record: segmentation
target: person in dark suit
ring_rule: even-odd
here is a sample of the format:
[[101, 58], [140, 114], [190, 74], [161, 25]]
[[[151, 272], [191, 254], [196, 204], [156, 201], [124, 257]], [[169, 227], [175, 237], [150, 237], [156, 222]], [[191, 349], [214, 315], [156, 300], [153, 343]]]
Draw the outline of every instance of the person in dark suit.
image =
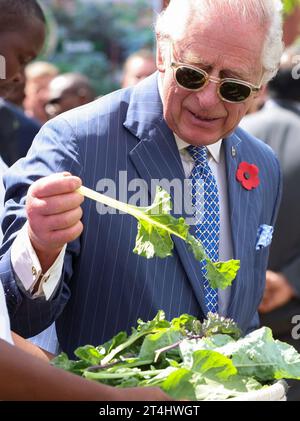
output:
[[[289, 343], [300, 352], [300, 341], [292, 335], [295, 322], [294, 317], [300, 314], [300, 231], [299, 226], [300, 202], [300, 192], [299, 188], [300, 178], [300, 97], [299, 80], [293, 76], [296, 64], [295, 58], [299, 53], [299, 48], [291, 47], [283, 56], [281, 67], [277, 75], [269, 84], [269, 91], [270, 99], [262, 110], [246, 117], [242, 121], [241, 126], [270, 146], [276, 152], [281, 165], [283, 177], [283, 191], [282, 200], [275, 228], [274, 236], [270, 251], [270, 255], [266, 280], [266, 288], [260, 308], [260, 313], [261, 324], [271, 327], [276, 338]], [[288, 395], [288, 400], [300, 400], [300, 383], [294, 380]]]
[[34, 138], [41, 127], [39, 123], [27, 117], [22, 110], [8, 101], [0, 98], [0, 155], [5, 163], [9, 166], [13, 165], [18, 160], [26, 155], [31, 145]]
[[[234, 318], [245, 333], [258, 325], [257, 310], [264, 288], [269, 241], [262, 241], [262, 234], [270, 234], [279, 204], [281, 187], [279, 164], [270, 148], [236, 127], [262, 86], [275, 74], [282, 52], [280, 3], [275, 0], [231, 1], [217, 0], [208, 4], [205, 0], [173, 1], [159, 19], [156, 26], [158, 45], [157, 62], [158, 72], [131, 88], [115, 92], [92, 103], [60, 115], [46, 124], [35, 139], [29, 155], [6, 174], [7, 200], [3, 226], [5, 234], [0, 265], [1, 278], [6, 292], [13, 330], [31, 337], [55, 321], [60, 345], [70, 356], [78, 345], [103, 343], [121, 330], [130, 330], [138, 318], [149, 320], [161, 308], [169, 318], [188, 312], [203, 320], [208, 311], [207, 297], [204, 287], [206, 276], [182, 240], [174, 238], [175, 247], [172, 258], [147, 260], [132, 253], [136, 235], [135, 221], [128, 214], [116, 214], [110, 209], [96, 207], [95, 203], [84, 199], [76, 190], [83, 184], [97, 190], [107, 190], [106, 181], [112, 183], [121, 194], [128, 193], [128, 200], [134, 200], [135, 185], [141, 186], [148, 202], [155, 180], [178, 181], [182, 187], [199, 167], [190, 150], [206, 155], [205, 170], [214, 186], [214, 198], [218, 197], [220, 222], [214, 224], [214, 229], [218, 227], [218, 260], [241, 259], [241, 268], [232, 287], [217, 293], [218, 313]], [[190, 228], [197, 236], [196, 227], [203, 228], [200, 223]], [[205, 209], [211, 204], [207, 191]], [[179, 210], [173, 214], [178, 217], [185, 213]], [[124, 183], [128, 191], [122, 191]]]

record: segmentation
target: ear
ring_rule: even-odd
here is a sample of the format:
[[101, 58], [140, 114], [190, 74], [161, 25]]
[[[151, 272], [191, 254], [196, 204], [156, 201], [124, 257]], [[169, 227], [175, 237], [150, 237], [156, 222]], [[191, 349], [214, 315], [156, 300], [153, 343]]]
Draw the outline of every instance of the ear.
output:
[[267, 85], [263, 85], [260, 90], [253, 95], [254, 99], [259, 98], [263, 100], [267, 100], [266, 99], [268, 96], [268, 92]]
[[157, 44], [156, 59], [156, 63], [158, 71], [164, 73], [166, 69], [166, 57], [165, 59], [166, 53], [166, 43], [163, 42], [158, 39], [157, 40]]

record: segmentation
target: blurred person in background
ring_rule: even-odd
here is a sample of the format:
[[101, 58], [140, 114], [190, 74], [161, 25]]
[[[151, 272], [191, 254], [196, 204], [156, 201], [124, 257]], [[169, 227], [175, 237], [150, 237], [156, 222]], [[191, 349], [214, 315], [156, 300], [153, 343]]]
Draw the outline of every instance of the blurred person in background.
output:
[[[264, 297], [260, 306], [260, 312], [261, 324], [271, 327], [276, 338], [291, 344], [300, 352], [300, 341], [292, 337], [292, 331], [294, 326], [293, 317], [300, 314], [300, 226], [299, 222], [300, 208], [300, 90], [299, 76], [300, 47], [292, 46], [282, 56], [280, 69], [275, 78], [268, 84], [269, 99], [262, 110], [258, 112], [245, 117], [240, 124], [243, 128], [265, 142], [276, 152], [281, 165], [283, 176], [283, 195], [270, 252]], [[300, 400], [300, 382], [292, 381], [293, 386], [288, 393], [288, 400]]]
[[45, 105], [45, 110], [48, 118], [52, 118], [64, 112], [88, 103], [95, 99], [95, 93], [87, 77], [78, 73], [65, 73], [67, 74], [62, 74], [56, 77], [49, 83], [47, 97], [47, 101]]
[[19, 159], [25, 156], [30, 147], [35, 136], [38, 132], [40, 128], [40, 124], [35, 120], [27, 117], [21, 108], [3, 98], [0, 98], [0, 155], [7, 166], [11, 166]]
[[130, 55], [126, 60], [124, 64], [123, 71], [121, 86], [123, 88], [133, 86], [153, 73], [157, 70], [155, 57], [152, 51], [146, 49], [142, 49]]
[[23, 103], [26, 95], [25, 94], [25, 86], [26, 82], [25, 75], [25, 71], [24, 73], [24, 79], [20, 81], [21, 82], [15, 84], [14, 88], [6, 95], [6, 100], [7, 100], [11, 103], [17, 106], [18, 108], [23, 109]]
[[59, 71], [57, 67], [50, 63], [41, 61], [38, 61], [28, 65], [25, 69], [26, 84], [25, 87], [25, 97], [23, 105], [25, 112], [28, 116], [37, 120], [41, 124], [45, 123], [48, 119], [48, 117], [45, 111], [45, 107], [47, 100], [47, 96], [48, 86], [51, 80], [58, 75]]

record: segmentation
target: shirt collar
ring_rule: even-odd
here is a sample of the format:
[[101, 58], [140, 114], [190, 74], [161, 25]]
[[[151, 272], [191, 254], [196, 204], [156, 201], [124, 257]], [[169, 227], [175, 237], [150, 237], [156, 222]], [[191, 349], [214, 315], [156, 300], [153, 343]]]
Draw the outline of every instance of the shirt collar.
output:
[[[214, 160], [218, 163], [220, 162], [220, 156], [222, 143], [222, 139], [217, 142], [213, 144], [205, 146], [207, 147], [207, 149]], [[190, 146], [191, 145], [187, 143], [181, 139], [174, 133], [175, 138], [176, 142], [179, 152], [186, 149], [186, 148]]]
[[[222, 143], [222, 139], [217, 142], [213, 144], [207, 146], [207, 148], [209, 152], [215, 161], [218, 163], [220, 162], [220, 156]], [[191, 145], [181, 139], [174, 133], [175, 138], [176, 142], [179, 152], [185, 149]], [[162, 101], [162, 77], [160, 73], [159, 72], [158, 79], [158, 86], [159, 94]]]

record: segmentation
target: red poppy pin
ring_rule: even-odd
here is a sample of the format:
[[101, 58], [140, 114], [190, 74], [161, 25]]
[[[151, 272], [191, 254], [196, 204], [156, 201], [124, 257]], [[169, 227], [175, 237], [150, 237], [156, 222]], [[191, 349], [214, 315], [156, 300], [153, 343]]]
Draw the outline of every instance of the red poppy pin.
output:
[[260, 180], [258, 174], [259, 174], [259, 170], [257, 166], [253, 164], [250, 164], [246, 162], [241, 162], [236, 173], [236, 178], [246, 190], [251, 190], [255, 188], [260, 184]]

